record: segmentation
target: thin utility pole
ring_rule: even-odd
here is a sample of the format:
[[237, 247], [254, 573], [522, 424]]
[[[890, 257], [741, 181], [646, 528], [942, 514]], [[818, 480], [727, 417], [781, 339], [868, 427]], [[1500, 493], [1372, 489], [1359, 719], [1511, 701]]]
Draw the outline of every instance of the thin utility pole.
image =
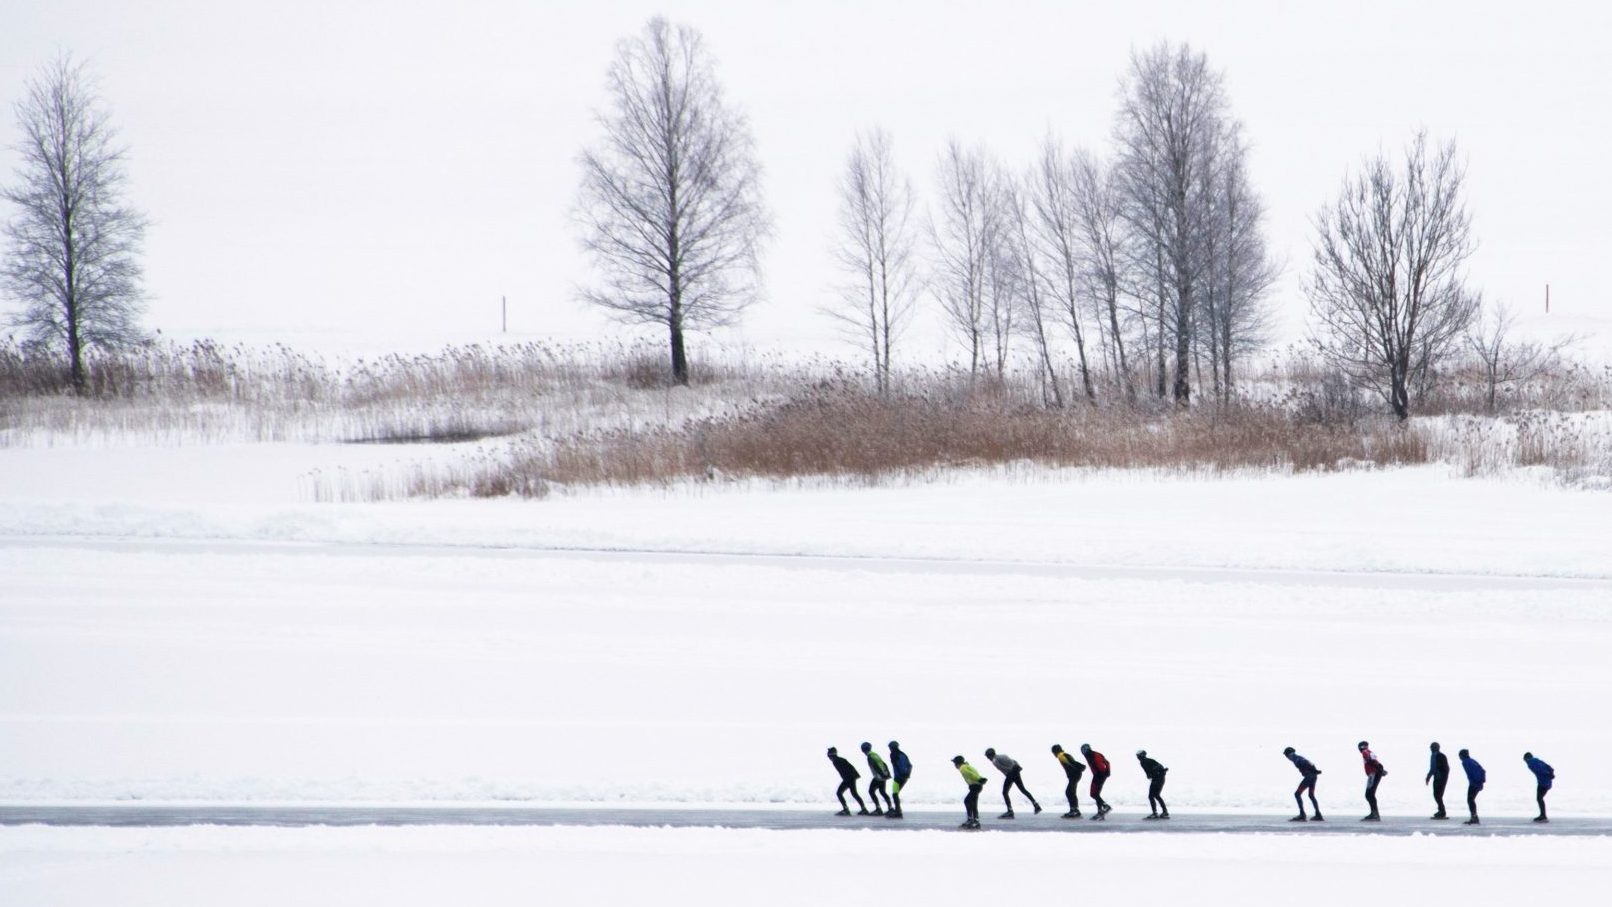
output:
[[501, 333], [507, 333], [507, 296], [501, 296]]

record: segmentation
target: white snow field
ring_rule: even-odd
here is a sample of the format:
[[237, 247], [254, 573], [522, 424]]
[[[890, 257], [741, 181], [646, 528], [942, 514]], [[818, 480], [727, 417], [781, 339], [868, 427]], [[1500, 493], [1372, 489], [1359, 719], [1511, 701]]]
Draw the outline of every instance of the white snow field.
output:
[[1278, 904], [1332, 905], [1594, 903], [1612, 880], [1612, 838], [1513, 838], [1100, 835], [739, 831], [720, 829], [559, 828], [72, 829], [0, 827], [0, 896], [7, 904], [50, 905], [113, 904], [135, 907], [178, 904], [283, 905], [601, 904], [738, 905], [1089, 903], [1137, 905]]
[[[0, 803], [385, 801], [831, 805], [835, 778], [822, 749], [900, 739], [917, 764], [906, 798], [915, 808], [957, 811], [963, 785], [947, 760], [993, 746], [1023, 761], [1030, 790], [1057, 809], [1063, 784], [1047, 747], [1092, 742], [1117, 768], [1106, 794], [1122, 813], [1145, 809], [1145, 785], [1131, 752], [1142, 746], [1168, 766], [1172, 811], [1289, 811], [1296, 775], [1280, 751], [1292, 744], [1323, 768], [1319, 796], [1335, 822], [1363, 814], [1357, 739], [1368, 738], [1391, 772], [1379, 794], [1389, 817], [1427, 817], [1426, 743], [1469, 748], [1488, 767], [1487, 814], [1529, 816], [1533, 786], [1520, 755], [1530, 749], [1557, 767], [1554, 815], [1611, 814], [1612, 498], [1527, 479], [1455, 479], [1444, 469], [1220, 478], [1022, 470], [887, 488], [700, 487], [520, 500], [315, 505], [302, 499], [307, 471], [365, 449], [262, 445], [248, 448], [0, 449]], [[1324, 903], [1420, 891], [1481, 900], [1601, 889], [1612, 877], [1607, 839], [1462, 839], [1180, 835], [981, 835], [642, 829], [73, 829], [0, 827], [0, 903], [298, 903], [646, 900], [805, 903], [1024, 894], [1174, 902], [1207, 890]], [[994, 782], [981, 802], [988, 821], [1001, 807]]]

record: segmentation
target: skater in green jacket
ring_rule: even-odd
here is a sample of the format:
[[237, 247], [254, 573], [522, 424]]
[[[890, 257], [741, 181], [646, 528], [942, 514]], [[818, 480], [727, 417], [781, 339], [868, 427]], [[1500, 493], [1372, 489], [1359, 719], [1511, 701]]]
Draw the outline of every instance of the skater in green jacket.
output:
[[967, 762], [963, 756], [957, 754], [952, 761], [959, 771], [968, 787], [968, 792], [964, 800], [966, 819], [960, 827], [967, 829], [979, 829], [978, 799], [985, 785], [985, 778]]
[[[869, 797], [873, 806], [872, 815], [884, 815], [887, 808], [893, 812], [894, 808], [885, 786], [892, 773], [881, 756], [874, 751], [871, 743], [864, 741], [860, 747], [866, 758], [872, 775], [868, 788]], [[879, 802], [882, 795], [883, 805]]]

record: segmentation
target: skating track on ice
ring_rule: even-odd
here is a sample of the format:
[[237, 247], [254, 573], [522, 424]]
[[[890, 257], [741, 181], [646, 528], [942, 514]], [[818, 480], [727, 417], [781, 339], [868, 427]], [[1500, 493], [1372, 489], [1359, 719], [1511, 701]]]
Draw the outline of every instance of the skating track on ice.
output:
[[[852, 829], [895, 832], [921, 830], [956, 830], [958, 812], [909, 810], [903, 820], [856, 816], [838, 817], [826, 811], [768, 809], [566, 808], [510, 806], [196, 805], [117, 804], [90, 806], [19, 805], [0, 807], [0, 825], [44, 824], [53, 826], [166, 827], [199, 825], [288, 827], [419, 826], [615, 826], [657, 828], [716, 828], [788, 830]], [[1112, 814], [1107, 820], [1063, 819], [1050, 811], [1037, 815], [1023, 813], [1011, 820], [984, 818], [983, 832], [1071, 834], [1157, 833], [1162, 834], [1427, 835], [1506, 836], [1529, 835], [1570, 836], [1612, 836], [1612, 817], [1566, 817], [1540, 825], [1527, 818], [1489, 817], [1477, 826], [1466, 826], [1458, 815], [1444, 822], [1421, 817], [1387, 816], [1379, 823], [1362, 823], [1353, 815], [1338, 814], [1322, 822], [1291, 823], [1285, 816], [1236, 814], [1179, 814], [1166, 822], [1145, 820], [1139, 815]]]

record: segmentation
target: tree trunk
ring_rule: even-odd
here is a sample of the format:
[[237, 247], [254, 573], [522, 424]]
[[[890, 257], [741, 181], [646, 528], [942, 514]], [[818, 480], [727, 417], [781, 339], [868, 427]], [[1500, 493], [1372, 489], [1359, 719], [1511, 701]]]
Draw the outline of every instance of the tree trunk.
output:
[[670, 334], [670, 349], [673, 380], [676, 385], [685, 386], [689, 385], [689, 371], [685, 348], [683, 326], [676, 320], [669, 322]]

